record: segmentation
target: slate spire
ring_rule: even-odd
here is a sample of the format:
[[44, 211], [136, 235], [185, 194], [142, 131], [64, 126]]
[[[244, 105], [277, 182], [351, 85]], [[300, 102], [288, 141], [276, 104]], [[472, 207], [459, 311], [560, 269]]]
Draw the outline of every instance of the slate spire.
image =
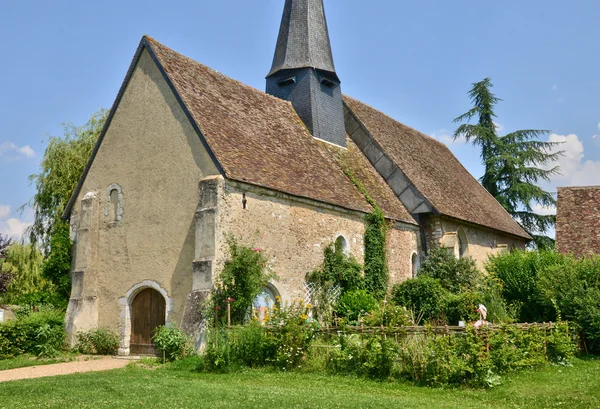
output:
[[271, 69], [267, 77], [267, 93], [291, 102], [298, 114], [314, 137], [345, 147], [346, 143], [342, 96], [340, 82], [335, 69], [324, 7], [323, 0], [286, 0], [278, 39]]
[[326, 18], [324, 10], [323, 0], [286, 0], [277, 44], [272, 66], [269, 76], [283, 69], [314, 68], [328, 72], [336, 76]]

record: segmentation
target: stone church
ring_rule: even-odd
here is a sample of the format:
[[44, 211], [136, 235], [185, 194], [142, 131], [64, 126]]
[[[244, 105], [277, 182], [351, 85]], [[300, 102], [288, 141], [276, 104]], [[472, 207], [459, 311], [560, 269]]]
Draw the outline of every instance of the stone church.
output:
[[304, 296], [304, 276], [322, 263], [324, 247], [338, 240], [347, 252], [362, 262], [365, 215], [374, 209], [354, 182], [359, 183], [382, 209], [391, 225], [387, 241], [391, 285], [413, 277], [421, 259], [434, 247], [452, 248], [457, 257], [471, 256], [481, 265], [489, 254], [516, 247], [524, 247], [530, 237], [461, 164], [444, 144], [343, 93], [333, 60], [323, 0], [286, 0], [273, 62], [266, 78], [266, 93], [244, 85], [170, 49], [150, 37], [143, 36], [91, 158], [63, 216], [70, 221], [74, 243], [71, 296], [65, 322], [69, 334], [100, 327], [120, 332], [120, 355], [144, 353], [149, 347], [151, 330], [164, 323], [177, 325], [198, 340], [201, 320], [199, 305], [211, 291], [227, 256], [226, 236], [233, 235], [243, 244], [264, 249], [279, 279], [264, 290], [285, 300]]

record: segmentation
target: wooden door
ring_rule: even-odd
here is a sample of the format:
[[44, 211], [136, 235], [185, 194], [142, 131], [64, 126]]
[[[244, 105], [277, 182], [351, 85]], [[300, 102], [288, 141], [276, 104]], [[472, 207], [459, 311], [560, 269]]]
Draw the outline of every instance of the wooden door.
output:
[[133, 301], [131, 309], [131, 326], [130, 353], [133, 355], [138, 355], [157, 354], [152, 341], [153, 332], [156, 328], [165, 324], [165, 317], [166, 307], [165, 300], [159, 292], [153, 289], [149, 288], [137, 294]]

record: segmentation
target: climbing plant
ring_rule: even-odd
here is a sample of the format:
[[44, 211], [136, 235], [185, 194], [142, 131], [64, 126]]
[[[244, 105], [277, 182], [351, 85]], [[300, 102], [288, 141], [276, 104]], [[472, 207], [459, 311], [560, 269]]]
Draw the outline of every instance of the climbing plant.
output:
[[387, 239], [388, 225], [385, 219], [385, 215], [379, 207], [375, 206], [374, 211], [365, 216], [367, 225], [364, 237], [365, 253], [364, 265], [365, 275], [365, 289], [370, 292], [378, 299], [383, 299], [387, 292], [389, 277], [389, 273], [387, 265], [386, 244]]
[[389, 277], [389, 271], [387, 265], [387, 256], [386, 252], [387, 242], [387, 235], [389, 227], [384, 214], [375, 201], [369, 194], [363, 185], [354, 176], [347, 166], [344, 172], [375, 210], [365, 216], [365, 220], [367, 224], [364, 236], [365, 253], [364, 260], [364, 288], [378, 299], [383, 299], [387, 292]]

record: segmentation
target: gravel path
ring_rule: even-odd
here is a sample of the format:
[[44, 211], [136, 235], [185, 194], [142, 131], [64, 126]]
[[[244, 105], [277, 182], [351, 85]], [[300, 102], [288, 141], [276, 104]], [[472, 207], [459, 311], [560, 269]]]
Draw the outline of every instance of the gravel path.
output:
[[55, 376], [78, 373], [104, 371], [122, 368], [131, 362], [131, 360], [108, 357], [101, 358], [91, 358], [88, 360], [83, 360], [71, 362], [46, 365], [29, 367], [0, 371], [0, 382]]

